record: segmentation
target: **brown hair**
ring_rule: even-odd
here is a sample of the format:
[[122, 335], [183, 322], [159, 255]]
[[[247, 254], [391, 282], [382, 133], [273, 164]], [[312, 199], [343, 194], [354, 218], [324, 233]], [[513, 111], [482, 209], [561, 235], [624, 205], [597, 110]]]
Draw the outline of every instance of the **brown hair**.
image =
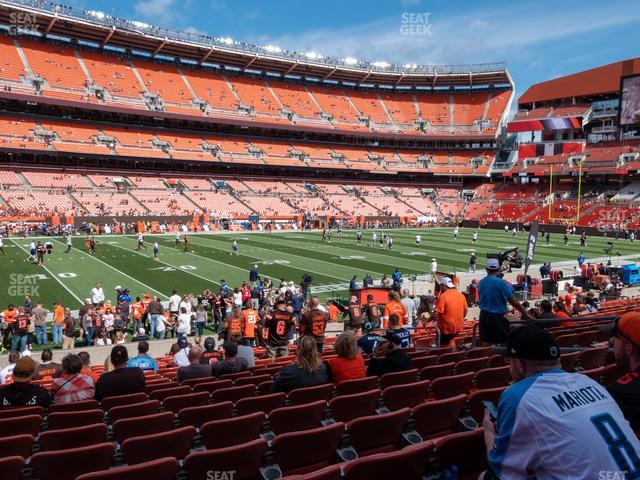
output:
[[311, 336], [305, 335], [298, 340], [297, 351], [297, 365], [310, 374], [315, 374], [316, 372], [322, 364], [322, 363], [318, 355], [315, 339]]
[[354, 359], [357, 353], [356, 340], [354, 335], [350, 332], [344, 332], [337, 337], [334, 346], [334, 350], [338, 357], [345, 359]]

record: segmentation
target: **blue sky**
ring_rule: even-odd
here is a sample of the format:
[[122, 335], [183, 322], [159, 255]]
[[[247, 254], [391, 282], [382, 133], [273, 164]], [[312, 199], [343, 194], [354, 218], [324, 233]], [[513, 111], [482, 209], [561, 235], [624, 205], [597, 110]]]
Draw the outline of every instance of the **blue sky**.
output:
[[[456, 0], [325, 0], [321, 1], [283, 0], [67, 0], [74, 5], [148, 23], [232, 38], [236, 40], [306, 52], [314, 51], [324, 55], [401, 64], [408, 63], [476, 63], [505, 61], [520, 94], [532, 84], [623, 59], [639, 56], [638, 27], [640, 23], [640, 3], [636, 0], [534, 0], [488, 1]], [[429, 35], [401, 35], [403, 14], [414, 14], [414, 24], [425, 18], [415, 15], [428, 13]]]

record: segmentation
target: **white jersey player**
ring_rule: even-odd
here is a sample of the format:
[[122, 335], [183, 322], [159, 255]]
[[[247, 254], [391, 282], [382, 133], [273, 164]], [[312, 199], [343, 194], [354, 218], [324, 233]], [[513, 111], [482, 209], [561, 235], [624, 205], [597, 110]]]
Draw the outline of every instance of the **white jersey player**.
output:
[[456, 239], [459, 237], [459, 228], [456, 226], [453, 231], [453, 238]]
[[419, 246], [421, 245], [421, 235], [416, 235], [415, 242], [416, 240], [416, 245]]
[[472, 242], [475, 244], [477, 241], [478, 237], [478, 233], [476, 232], [475, 231], [472, 235]]
[[373, 231], [371, 237], [371, 246], [374, 247], [376, 243], [377, 237], [377, 235], [375, 231]]

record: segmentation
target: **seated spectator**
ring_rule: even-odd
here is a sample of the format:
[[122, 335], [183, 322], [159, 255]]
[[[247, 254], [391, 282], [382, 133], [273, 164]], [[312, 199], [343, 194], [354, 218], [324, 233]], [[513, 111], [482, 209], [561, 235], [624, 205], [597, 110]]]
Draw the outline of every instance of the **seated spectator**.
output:
[[27, 356], [17, 360], [12, 373], [12, 378], [13, 382], [0, 390], [0, 409], [5, 408], [28, 406], [40, 406], [47, 408], [50, 402], [48, 390], [38, 385], [32, 383], [32, 380], [36, 366], [35, 362], [32, 358]]
[[395, 314], [389, 315], [389, 330], [395, 334], [401, 341], [400, 348], [409, 348], [411, 341], [411, 336], [410, 331], [402, 327], [401, 323], [401, 319]]
[[34, 373], [33, 380], [50, 380], [54, 378], [59, 377], [62, 372], [62, 366], [58, 363], [52, 361], [53, 357], [53, 353], [50, 349], [46, 349], [42, 351], [41, 356], [42, 363], [38, 365], [35, 369]]
[[329, 378], [333, 383], [338, 384], [346, 380], [365, 378], [365, 367], [364, 358], [358, 353], [354, 333], [346, 332], [339, 335], [336, 339], [334, 345], [334, 350], [338, 357], [329, 359], [326, 362], [328, 369], [328, 374]]
[[212, 370], [210, 365], [201, 363], [202, 356], [203, 352], [201, 346], [196, 345], [191, 347], [188, 354], [189, 365], [180, 367], [177, 372], [177, 381], [181, 383], [186, 380], [196, 378], [210, 378], [212, 374]]
[[275, 379], [270, 388], [270, 392], [288, 392], [296, 388], [309, 387], [328, 383], [328, 379], [327, 368], [322, 362], [318, 354], [316, 343], [313, 337], [309, 336], [301, 336], [298, 341], [296, 361], [292, 364], [283, 368]]
[[366, 322], [363, 328], [365, 333], [357, 340], [357, 344], [359, 351], [364, 354], [369, 355], [373, 353], [379, 342], [381, 333], [378, 329], [373, 329], [371, 322]]
[[561, 368], [560, 353], [553, 336], [545, 330], [533, 325], [526, 325], [513, 330], [507, 338], [506, 354], [509, 358], [511, 374], [515, 382], [500, 397], [495, 424], [487, 410], [483, 422], [489, 469], [484, 479], [567, 478], [597, 478], [604, 472], [636, 472], [640, 466], [640, 443], [617, 405], [602, 386], [587, 376], [576, 373], [564, 372]]
[[387, 373], [399, 372], [413, 369], [414, 367], [410, 357], [407, 356], [401, 349], [401, 339], [390, 330], [383, 336], [379, 337], [379, 341], [371, 357], [366, 373], [367, 376], [380, 376]]
[[225, 374], [236, 373], [248, 370], [248, 363], [246, 359], [238, 357], [238, 344], [232, 341], [228, 341], [223, 344], [223, 349], [225, 353], [225, 359], [221, 361], [216, 362], [211, 365], [212, 369], [212, 375], [218, 377]]
[[83, 365], [81, 373], [90, 376], [94, 381], [94, 385], [99, 380], [100, 374], [91, 370], [91, 362], [90, 355], [87, 351], [82, 351], [77, 354], [81, 360]]
[[142, 327], [140, 327], [137, 332], [137, 333], [132, 339], [133, 342], [146, 341], [148, 341], [150, 338], [146, 333], [145, 329]]
[[[173, 358], [174, 366], [182, 367], [183, 366], [188, 366], [190, 363], [188, 359], [188, 354], [190, 346], [186, 335], [179, 335], [178, 339], [176, 344], [172, 345], [172, 352], [174, 352]], [[177, 348], [173, 348], [177, 346]]]
[[544, 327], [549, 328], [559, 326], [561, 322], [550, 322], [549, 320], [557, 319], [558, 318], [553, 311], [553, 304], [548, 300], [542, 300], [539, 305], [539, 312], [535, 319], [545, 320], [545, 322], [540, 324]]
[[212, 337], [206, 337], [204, 343], [204, 351], [203, 351], [200, 359], [200, 363], [205, 365], [209, 365], [212, 359], [217, 359], [222, 357], [221, 353], [215, 349], [215, 339]]
[[0, 370], [0, 384], [4, 385], [11, 383], [12, 379], [12, 373], [16, 363], [20, 356], [19, 352], [10, 352], [8, 358], [8, 365]]
[[82, 361], [78, 355], [72, 354], [68, 354], [63, 358], [62, 363], [63, 372], [60, 377], [54, 379], [52, 383], [51, 394], [51, 403], [70, 403], [93, 398], [95, 393], [95, 384], [92, 377], [82, 373]]
[[148, 355], [149, 347], [148, 341], [143, 340], [138, 343], [138, 355], [128, 360], [127, 367], [138, 367], [143, 370], [152, 370], [157, 373], [158, 367], [156, 360], [152, 357]]
[[103, 373], [100, 377], [96, 385], [95, 397], [98, 401], [102, 401], [105, 397], [144, 392], [145, 386], [145, 377], [143, 371], [137, 367], [127, 367], [128, 358], [127, 348], [121, 345], [117, 345], [112, 348], [109, 358], [110, 362], [113, 366], [113, 370]]
[[625, 417], [630, 423], [631, 427], [636, 433], [640, 433], [640, 312], [627, 312], [610, 326], [601, 327], [601, 330], [613, 334], [613, 350], [617, 366], [631, 371], [612, 384], [607, 386], [608, 391], [620, 407]]
[[248, 340], [239, 335], [235, 335], [230, 339], [238, 344], [238, 358], [246, 360], [248, 369], [255, 366], [255, 356], [253, 348], [249, 344]]

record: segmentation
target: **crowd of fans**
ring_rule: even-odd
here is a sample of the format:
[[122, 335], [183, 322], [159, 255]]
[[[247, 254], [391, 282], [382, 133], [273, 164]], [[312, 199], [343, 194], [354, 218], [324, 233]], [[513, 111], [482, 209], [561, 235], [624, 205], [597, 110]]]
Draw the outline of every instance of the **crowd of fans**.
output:
[[[437, 294], [415, 297], [401, 289], [401, 281], [394, 282], [382, 309], [371, 297], [362, 305], [354, 295], [347, 305], [323, 305], [318, 297], [309, 296], [310, 277], [297, 286], [283, 280], [278, 288], [268, 279], [261, 279], [255, 266], [241, 288], [231, 288], [222, 280], [219, 292], [206, 290], [199, 295], [173, 293], [165, 307], [156, 296], [132, 299], [128, 289], [117, 288], [113, 307], [99, 284], [95, 285], [80, 312], [82, 334], [87, 345], [113, 345], [101, 375], [91, 371], [89, 352], [69, 353], [57, 365], [49, 348], [42, 351], [40, 365], [26, 352], [19, 354], [33, 317], [35, 339], [47, 339], [42, 320], [46, 311], [40, 303], [5, 310], [3, 321], [19, 325], [11, 330], [14, 351], [9, 354], [9, 365], [0, 371], [0, 408], [73, 402], [93, 398], [99, 401], [112, 396], [145, 391], [145, 371], [158, 371], [158, 363], [149, 353], [149, 338], [163, 338], [166, 332], [175, 339], [169, 353], [177, 369], [177, 382], [247, 371], [256, 365], [255, 347], [260, 347], [273, 359], [289, 355], [290, 347], [295, 344], [295, 359], [279, 371], [270, 387], [270, 392], [290, 392], [295, 389], [412, 370], [415, 366], [407, 348], [414, 347], [413, 335], [437, 326], [441, 343], [455, 350], [469, 313], [466, 297], [458, 291], [454, 278], [440, 278]], [[544, 300], [534, 307], [515, 298], [515, 289], [501, 275], [498, 260], [488, 259], [485, 276], [479, 283], [479, 340], [486, 345], [504, 345], [513, 383], [501, 396], [495, 413], [488, 406], [483, 423], [489, 469], [484, 478], [525, 478], [532, 473], [539, 478], [583, 478], [599, 471], [637, 471], [640, 466], [640, 444], [634, 433], [640, 431], [640, 313], [627, 313], [602, 329], [611, 334], [616, 362], [631, 373], [606, 388], [586, 376], [560, 369], [560, 349], [546, 327], [573, 324], [584, 309], [579, 305], [583, 298], [593, 298], [595, 312], [599, 303], [595, 297], [571, 291], [556, 301]], [[53, 326], [62, 317], [62, 335], [73, 338], [63, 345], [74, 348], [75, 323], [68, 310], [56, 303]], [[342, 315], [345, 330], [333, 341], [333, 355], [325, 359], [326, 327]], [[138, 355], [131, 357], [123, 343], [127, 326], [133, 326]], [[526, 325], [515, 328], [508, 314], [515, 312]], [[204, 335], [203, 325], [210, 324], [220, 339]], [[43, 378], [51, 381], [49, 391], [38, 384]]]

